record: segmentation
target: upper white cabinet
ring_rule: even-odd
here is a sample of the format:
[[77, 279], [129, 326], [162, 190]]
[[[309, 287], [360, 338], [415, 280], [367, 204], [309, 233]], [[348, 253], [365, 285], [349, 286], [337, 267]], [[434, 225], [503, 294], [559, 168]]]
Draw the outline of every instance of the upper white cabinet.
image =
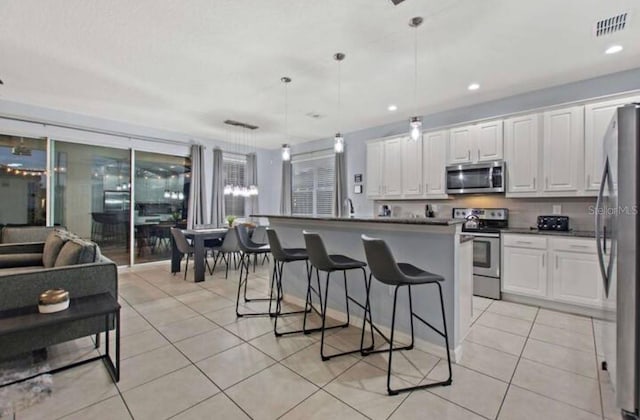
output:
[[543, 172], [544, 176], [543, 192], [558, 192], [577, 194], [581, 187], [581, 170], [583, 166], [584, 120], [584, 106], [578, 106], [544, 112]]
[[458, 127], [450, 130], [449, 155], [448, 164], [467, 163], [472, 161], [471, 150], [474, 146], [474, 126], [466, 126], [464, 127]]
[[622, 106], [629, 103], [639, 101], [640, 97], [631, 97], [610, 101], [587, 104], [585, 107], [585, 144], [584, 187], [585, 191], [590, 192], [595, 196], [599, 190], [604, 161], [603, 152], [603, 142], [605, 133], [618, 107]]
[[383, 156], [383, 142], [372, 142], [367, 144], [366, 149], [366, 176], [365, 180], [367, 196], [373, 198], [383, 196], [382, 186]]
[[400, 197], [402, 193], [402, 166], [401, 159], [397, 158], [402, 154], [402, 138], [395, 138], [384, 141], [384, 154], [383, 158], [384, 162], [382, 175], [383, 185], [383, 192], [385, 196], [390, 197], [395, 196]]
[[367, 164], [366, 162], [367, 173], [366, 188], [367, 196], [371, 198], [400, 198], [402, 194], [402, 166], [401, 162], [403, 141], [403, 137], [397, 137], [384, 140], [367, 143]]
[[401, 160], [402, 172], [402, 195], [405, 197], [416, 197], [422, 195], [423, 191], [422, 181], [423, 175], [423, 156], [422, 152], [423, 144], [422, 140], [413, 141], [409, 136], [402, 139], [402, 156]]
[[496, 120], [477, 124], [453, 128], [450, 130], [449, 153], [448, 164], [472, 163], [502, 159], [503, 155], [503, 124], [502, 120]]
[[507, 196], [530, 195], [537, 193], [539, 185], [539, 164], [540, 142], [540, 119], [538, 113], [505, 119], [504, 124], [504, 148], [507, 178]]
[[447, 145], [449, 138], [449, 133], [447, 129], [435, 132], [427, 133], [423, 134], [423, 153], [422, 157], [423, 189], [425, 198], [447, 198], [446, 192], [445, 175]]
[[487, 161], [498, 160], [503, 158], [503, 120], [496, 120], [488, 122], [481, 123], [476, 126], [476, 162]]

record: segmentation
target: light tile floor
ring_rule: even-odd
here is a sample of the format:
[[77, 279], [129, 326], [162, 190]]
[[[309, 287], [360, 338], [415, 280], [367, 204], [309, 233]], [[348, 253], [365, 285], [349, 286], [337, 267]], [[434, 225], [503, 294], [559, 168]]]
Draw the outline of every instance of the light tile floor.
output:
[[[474, 298], [474, 323], [466, 339], [463, 358], [454, 367], [453, 385], [391, 397], [386, 395], [386, 353], [363, 358], [358, 355], [341, 357], [322, 363], [319, 354], [319, 334], [274, 338], [269, 318], [236, 318], [234, 310], [238, 273], [231, 270], [226, 281], [222, 269], [202, 283], [184, 282], [181, 275], [171, 276], [168, 264], [159, 264], [120, 273], [120, 299], [122, 306], [122, 378], [116, 386], [112, 383], [103, 365], [97, 362], [54, 375], [53, 395], [39, 404], [17, 413], [16, 419], [164, 419], [277, 419], [502, 419], [617, 419], [608, 376], [599, 370], [602, 346], [597, 341], [598, 320], [502, 301]], [[415, 348], [394, 359], [394, 386], [403, 386], [443, 379], [447, 371], [445, 361]], [[92, 341], [88, 338], [50, 348], [50, 362], [54, 366], [95, 354]], [[336, 351], [359, 344], [359, 331], [355, 328], [331, 330], [327, 343]], [[266, 292], [270, 270], [266, 265], [251, 273], [250, 286], [255, 294]], [[281, 328], [298, 326], [295, 318], [286, 318]], [[261, 306], [250, 304], [244, 310], [261, 310]]]

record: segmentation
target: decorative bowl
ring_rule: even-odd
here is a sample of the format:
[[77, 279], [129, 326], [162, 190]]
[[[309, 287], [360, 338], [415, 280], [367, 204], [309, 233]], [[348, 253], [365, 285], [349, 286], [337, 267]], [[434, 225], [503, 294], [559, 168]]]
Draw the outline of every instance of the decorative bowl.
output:
[[52, 313], [59, 312], [65, 310], [69, 307], [69, 292], [63, 289], [51, 289], [47, 290], [39, 295], [38, 304], [38, 308], [40, 313]]

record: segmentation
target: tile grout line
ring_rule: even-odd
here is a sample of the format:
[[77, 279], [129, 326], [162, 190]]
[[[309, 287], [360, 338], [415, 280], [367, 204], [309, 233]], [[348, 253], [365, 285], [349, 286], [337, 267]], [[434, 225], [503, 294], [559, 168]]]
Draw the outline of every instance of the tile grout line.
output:
[[500, 415], [510, 389], [517, 370], [525, 350], [528, 341], [532, 330], [534, 326], [540, 310], [540, 307], [536, 307], [536, 312], [530, 328], [526, 339], [521, 351], [510, 379], [507, 385], [504, 396], [503, 395], [502, 401], [499, 407], [495, 418], [498, 419]]
[[[140, 313], [137, 309], [132, 306], [133, 310], [135, 311], [142, 317], [160, 334], [169, 341], [169, 344], [189, 361], [190, 365], [194, 366], [199, 372], [203, 374], [205, 378], [209, 381], [222, 393], [230, 400], [244, 413], [250, 418], [252, 418], [249, 414], [232, 399], [224, 390], [227, 389], [235, 385], [235, 384], [228, 387], [224, 389], [220, 387], [199, 368], [195, 362], [194, 362], [176, 346], [161, 333], [153, 323], [148, 320], [144, 315]], [[151, 382], [188, 367], [189, 366], [185, 366], [167, 373], [137, 386], [131, 389], [134, 389]], [[186, 411], [196, 406], [206, 400], [216, 395], [217, 393], [204, 400], [198, 402], [182, 411], [180, 412]], [[243, 343], [238, 344], [216, 354], [219, 354], [223, 352], [234, 348], [242, 344]], [[180, 301], [173, 296], [172, 296], [176, 301]], [[136, 419], [135, 418], [132, 414], [132, 418]], [[245, 341], [241, 338], [240, 338], [243, 342]], [[215, 354], [211, 356], [209, 357], [215, 356]], [[124, 397], [121, 398], [124, 400]], [[181, 302], [183, 305], [185, 304]], [[200, 288], [204, 289], [203, 287]]]
[[598, 364], [598, 358], [596, 341], [595, 326], [592, 317], [591, 319], [592, 332], [593, 334], [594, 348], [596, 367], [596, 379], [598, 382], [598, 388], [600, 399], [601, 416], [603, 420], [605, 420], [604, 400], [602, 390], [602, 385], [600, 373], [601, 368]]

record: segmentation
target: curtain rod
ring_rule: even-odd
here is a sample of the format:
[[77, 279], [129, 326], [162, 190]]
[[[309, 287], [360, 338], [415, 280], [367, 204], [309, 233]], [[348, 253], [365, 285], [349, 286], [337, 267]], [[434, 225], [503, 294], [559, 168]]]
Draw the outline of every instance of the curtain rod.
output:
[[21, 122], [40, 124], [47, 126], [77, 130], [98, 134], [108, 135], [133, 139], [149, 141], [175, 145], [188, 146], [196, 144], [193, 140], [186, 142], [182, 142], [158, 137], [132, 134], [120, 131], [94, 128], [85, 126], [65, 123], [61, 123], [50, 121], [43, 119], [33, 119], [5, 114], [0, 114], [0, 118], [3, 119]]

